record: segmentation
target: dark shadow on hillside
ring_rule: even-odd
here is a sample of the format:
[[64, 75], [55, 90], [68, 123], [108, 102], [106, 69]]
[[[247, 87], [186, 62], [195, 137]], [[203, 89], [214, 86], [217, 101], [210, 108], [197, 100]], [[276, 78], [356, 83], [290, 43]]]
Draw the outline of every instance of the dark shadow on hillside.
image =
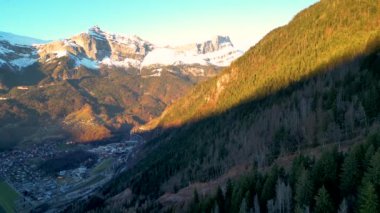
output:
[[[7, 104], [2, 104], [0, 107], [3, 113], [7, 113], [7, 116], [3, 116], [0, 122], [0, 150], [6, 150], [11, 149], [16, 146], [22, 141], [36, 133], [43, 126], [46, 115], [40, 115], [38, 111], [31, 109], [27, 106], [20, 102], [15, 100], [9, 100]], [[16, 110], [17, 114], [13, 114], [11, 110]], [[12, 109], [9, 111], [9, 107]]]
[[6, 87], [10, 88], [18, 86], [29, 86], [36, 85], [46, 77], [44, 73], [39, 70], [41, 70], [40, 65], [37, 63], [33, 65], [25, 69], [26, 70], [18, 71], [12, 70], [8, 68], [4, 68], [4, 67], [0, 69], [0, 83], [3, 83]]
[[[261, 110], [279, 103], [284, 100], [289, 101], [288, 98], [291, 94], [297, 91], [301, 91], [305, 85], [319, 78], [323, 78], [326, 76], [334, 76], [345, 75], [350, 67], [358, 67], [357, 74], [368, 76], [367, 72], [374, 76], [380, 77], [380, 56], [377, 54], [379, 49], [377, 44], [375, 49], [372, 45], [367, 52], [368, 54], [359, 55], [353, 58], [348, 58], [332, 65], [322, 67], [314, 72], [318, 74], [294, 83], [285, 88], [276, 92], [260, 98], [248, 100], [241, 104], [228, 110], [223, 113], [213, 115], [197, 121], [190, 122], [176, 128], [158, 129], [145, 133], [145, 137], [152, 138], [135, 154], [135, 158], [131, 160], [127, 171], [122, 174], [103, 189], [103, 196], [108, 197], [119, 193], [127, 187], [132, 188], [134, 193], [146, 195], [150, 197], [157, 197], [161, 195], [160, 185], [179, 172], [196, 161], [202, 162], [204, 156], [208, 151], [197, 153], [200, 148], [201, 152], [205, 146], [212, 146], [209, 141], [211, 141], [210, 134], [220, 133], [220, 128], [225, 129], [231, 128], [229, 121], [237, 122], [244, 121], [250, 114], [260, 113]], [[204, 136], [200, 141], [195, 141], [193, 134], [199, 134], [208, 128], [218, 128], [214, 132]], [[361, 92], [366, 91], [368, 82], [360, 82], [362, 83], [357, 90], [352, 92]], [[368, 119], [368, 124], [379, 118], [380, 110], [376, 108], [376, 113], [373, 117]], [[221, 169], [222, 172], [215, 172], [216, 177], [209, 174], [208, 178], [216, 178], [218, 174], [222, 174], [225, 170]], [[193, 181], [207, 181], [210, 179], [204, 179], [200, 178]], [[230, 140], [228, 136], [223, 136], [225, 140]], [[301, 137], [297, 142], [304, 143]], [[344, 80], [350, 82], [350, 77]], [[212, 142], [215, 146], [217, 139]], [[220, 127], [220, 123], [227, 125]], [[335, 102], [328, 103], [333, 106]], [[317, 87], [312, 89], [317, 91]], [[212, 134], [211, 137], [217, 137]], [[205, 172], [211, 172], [206, 169]]]

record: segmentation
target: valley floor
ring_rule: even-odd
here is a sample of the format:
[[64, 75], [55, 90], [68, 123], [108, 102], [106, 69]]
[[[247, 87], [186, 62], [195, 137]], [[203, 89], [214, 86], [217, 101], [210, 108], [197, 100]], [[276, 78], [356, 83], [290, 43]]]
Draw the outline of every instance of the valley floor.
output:
[[[22, 149], [16, 149], [0, 153], [0, 177], [4, 180], [0, 182], [0, 212], [4, 211], [7, 212], [29, 211], [36, 208], [41, 209], [47, 208], [51, 210], [55, 208], [60, 208], [68, 204], [70, 201], [90, 195], [107, 182], [114, 176], [127, 161], [131, 152], [137, 141], [132, 141], [122, 140], [121, 142], [105, 144], [100, 143], [95, 145], [89, 144], [85, 145], [81, 144], [74, 144], [69, 141], [50, 141], [45, 143]], [[89, 158], [74, 166], [75, 153], [89, 153]], [[60, 167], [58, 159], [62, 156], [68, 159], [63, 159], [68, 162], [69, 167]], [[48, 161], [52, 162], [52, 165], [48, 164], [48, 172], [41, 165]], [[55, 168], [54, 172], [49, 171], [50, 168]]]

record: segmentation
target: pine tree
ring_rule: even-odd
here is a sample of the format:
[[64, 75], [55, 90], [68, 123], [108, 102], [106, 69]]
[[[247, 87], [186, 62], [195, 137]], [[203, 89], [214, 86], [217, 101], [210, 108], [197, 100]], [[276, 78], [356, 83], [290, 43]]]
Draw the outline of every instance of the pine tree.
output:
[[346, 195], [355, 193], [355, 191], [361, 179], [361, 174], [359, 170], [359, 163], [354, 153], [350, 153], [345, 159], [343, 165], [342, 164], [341, 181], [341, 186], [340, 186], [342, 193]]
[[324, 185], [328, 188], [330, 189], [330, 187], [335, 187], [338, 177], [338, 167], [337, 163], [338, 159], [338, 155], [339, 155], [336, 149], [335, 149], [331, 151], [324, 152], [321, 157], [316, 163], [313, 168], [313, 172], [312, 170], [314, 182], [318, 188], [323, 186]]
[[319, 189], [318, 193], [315, 199], [316, 200], [315, 213], [333, 213], [334, 211], [334, 206], [330, 196], [328, 192], [325, 188], [324, 185], [323, 187]]
[[219, 207], [219, 212], [221, 213], [225, 213], [225, 207], [224, 209], [225, 201], [224, 196], [222, 191], [220, 187], [218, 187], [216, 197], [216, 202]]
[[345, 198], [341, 203], [339, 207], [338, 213], [348, 213], [348, 208], [347, 201]]
[[194, 189], [193, 194], [193, 201], [190, 206], [190, 212], [194, 212], [194, 213], [199, 211], [199, 204], [200, 202], [198, 193], [196, 189]]
[[276, 192], [275, 203], [276, 212], [284, 213], [285, 212], [290, 212], [291, 210], [292, 191], [290, 186], [286, 184], [279, 178], [277, 182], [276, 188]]
[[211, 212], [216, 213], [220, 213], [220, 209], [218, 203], [215, 203], [213, 209], [213, 211]]
[[304, 209], [305, 207], [310, 206], [312, 200], [313, 192], [313, 188], [311, 180], [311, 178], [308, 171], [307, 170], [303, 170], [301, 173], [301, 175], [296, 184], [295, 195], [295, 197], [296, 205], [300, 207], [300, 209]]
[[225, 201], [225, 211], [228, 212], [230, 211], [232, 206], [231, 205], [233, 189], [232, 181], [229, 179], [228, 178], [226, 186]]
[[378, 212], [379, 210], [378, 198], [376, 194], [375, 188], [373, 184], [367, 180], [366, 181], [365, 179], [362, 187], [359, 193], [359, 211], [357, 212], [364, 213], [371, 213]]
[[264, 202], [270, 199], [275, 197], [275, 188], [278, 177], [279, 172], [277, 166], [273, 166], [275, 167], [272, 167], [271, 171], [267, 177], [264, 183], [261, 195], [261, 196]]
[[241, 203], [239, 211], [239, 213], [247, 213], [248, 212], [248, 208], [247, 203], [245, 198], [244, 198]]
[[194, 203], [199, 203], [199, 195], [196, 189], [195, 189], [193, 193], [193, 197]]
[[368, 175], [374, 185], [374, 186], [376, 190], [380, 190], [380, 150], [376, 152], [376, 154], [372, 157], [369, 170], [368, 171]]
[[259, 202], [258, 195], [255, 195], [254, 198], [254, 206], [253, 204], [254, 213], [260, 213], [261, 211], [260, 210], [260, 206]]

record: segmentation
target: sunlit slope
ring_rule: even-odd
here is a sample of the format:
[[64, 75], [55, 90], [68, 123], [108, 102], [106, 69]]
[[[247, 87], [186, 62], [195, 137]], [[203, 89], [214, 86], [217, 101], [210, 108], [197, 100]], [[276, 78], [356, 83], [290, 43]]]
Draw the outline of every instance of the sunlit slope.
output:
[[178, 125], [224, 111], [243, 102], [268, 95], [288, 86], [292, 83], [329, 69], [343, 61], [368, 51], [373, 41], [380, 33], [380, 2], [373, 0], [358, 1], [350, 0], [335, 0], [331, 1], [322, 1], [299, 13], [288, 25], [274, 30], [217, 77], [198, 86], [187, 95], [165, 110], [161, 117], [140, 128], [140, 130], [148, 130], [158, 127], [169, 127]]

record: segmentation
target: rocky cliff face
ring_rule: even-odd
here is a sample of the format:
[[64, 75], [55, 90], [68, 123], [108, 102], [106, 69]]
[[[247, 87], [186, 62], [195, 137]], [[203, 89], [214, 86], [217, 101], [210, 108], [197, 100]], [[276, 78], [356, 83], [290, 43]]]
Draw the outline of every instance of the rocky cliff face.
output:
[[217, 36], [211, 40], [201, 43], [197, 44], [198, 52], [198, 53], [203, 54], [204, 54], [217, 51], [227, 47], [233, 47], [233, 45], [229, 37], [227, 36]]

